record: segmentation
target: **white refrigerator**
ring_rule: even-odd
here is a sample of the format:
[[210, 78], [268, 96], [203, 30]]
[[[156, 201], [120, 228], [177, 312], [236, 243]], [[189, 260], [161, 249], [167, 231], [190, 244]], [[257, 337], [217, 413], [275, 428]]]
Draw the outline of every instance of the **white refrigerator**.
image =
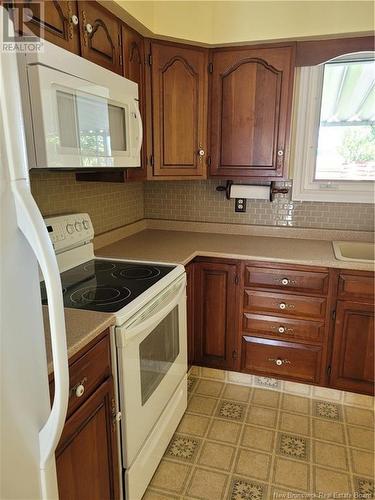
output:
[[[58, 499], [55, 461], [54, 454], [65, 421], [68, 398], [68, 367], [63, 303], [60, 278], [55, 255], [43, 219], [31, 194], [29, 180], [16, 53], [0, 51], [0, 288], [0, 358], [0, 425], [1, 429], [0, 452], [0, 499]], [[47, 288], [50, 320], [55, 382], [55, 397], [51, 408], [48, 386], [48, 377], [38, 270], [38, 264], [42, 271]], [[0, 42], [3, 42], [4, 22], [9, 23], [10, 33], [13, 28], [4, 8], [0, 6]]]

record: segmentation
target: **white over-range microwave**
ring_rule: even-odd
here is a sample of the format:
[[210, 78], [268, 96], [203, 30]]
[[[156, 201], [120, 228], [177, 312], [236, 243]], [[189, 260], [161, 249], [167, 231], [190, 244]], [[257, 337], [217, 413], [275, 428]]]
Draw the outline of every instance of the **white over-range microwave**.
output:
[[48, 42], [44, 42], [44, 52], [29, 54], [20, 54], [19, 65], [27, 145], [30, 168], [59, 169], [127, 168], [140, 166], [140, 153], [142, 142], [142, 123], [138, 103], [138, 85], [133, 82]]

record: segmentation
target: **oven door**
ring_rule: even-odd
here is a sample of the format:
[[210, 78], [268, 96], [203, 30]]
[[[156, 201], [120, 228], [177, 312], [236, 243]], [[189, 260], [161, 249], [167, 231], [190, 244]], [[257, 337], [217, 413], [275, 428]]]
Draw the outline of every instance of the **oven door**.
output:
[[120, 401], [122, 417], [123, 464], [126, 469], [132, 464], [140, 449], [161, 415], [187, 371], [186, 291], [186, 278], [185, 274], [120, 327], [116, 328], [116, 339], [118, 359]]

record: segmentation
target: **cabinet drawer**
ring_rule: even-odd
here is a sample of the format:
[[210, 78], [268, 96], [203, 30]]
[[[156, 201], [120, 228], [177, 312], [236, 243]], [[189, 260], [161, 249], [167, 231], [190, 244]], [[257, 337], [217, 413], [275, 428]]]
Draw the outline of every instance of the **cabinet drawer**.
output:
[[304, 320], [262, 315], [244, 312], [243, 317], [243, 330], [253, 335], [259, 335], [272, 337], [276, 339], [284, 339], [291, 340], [296, 339], [301, 340], [305, 340], [309, 342], [314, 342], [321, 341], [324, 331], [324, 323]]
[[310, 297], [294, 295], [275, 293], [257, 291], [245, 289], [244, 296], [244, 310], [252, 312], [263, 312], [285, 316], [297, 316], [307, 318], [324, 318], [326, 307], [326, 299], [317, 297]]
[[263, 339], [245, 336], [242, 341], [242, 352], [241, 356], [242, 366], [242, 371], [257, 374], [264, 376], [273, 376], [314, 383], [319, 382], [319, 377], [321, 354], [321, 348], [316, 346], [308, 346], [294, 343]]
[[[109, 335], [107, 335], [80, 358], [69, 366], [69, 389], [70, 393], [67, 414], [67, 418], [98, 388], [101, 383], [111, 376], [111, 365], [110, 344]], [[50, 389], [52, 400], [54, 392], [54, 383], [52, 380]]]
[[323, 294], [327, 293], [328, 287], [328, 273], [318, 272], [302, 271], [290, 269], [256, 268], [258, 267], [245, 266], [245, 286], [251, 287], [264, 288], [280, 289], [305, 293], [310, 293]]
[[372, 276], [359, 275], [348, 273], [341, 273], [339, 278], [338, 295], [339, 298], [349, 299], [354, 300], [354, 299], [366, 301], [372, 301], [374, 297], [374, 277]]

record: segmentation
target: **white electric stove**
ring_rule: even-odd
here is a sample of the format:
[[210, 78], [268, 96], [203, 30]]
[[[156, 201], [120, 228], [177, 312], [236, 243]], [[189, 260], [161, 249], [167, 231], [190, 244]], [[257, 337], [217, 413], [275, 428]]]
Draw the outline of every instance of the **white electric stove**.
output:
[[[92, 242], [94, 235], [93, 227], [88, 214], [73, 214], [44, 219], [57, 255], [61, 277], [65, 307], [98, 311], [114, 314], [116, 322], [113, 339], [114, 376], [117, 383], [118, 419], [122, 464], [122, 496], [128, 500], [137, 500], [141, 498], [186, 408], [187, 402], [186, 274], [183, 266], [95, 257]], [[42, 299], [46, 296], [41, 282]]]

